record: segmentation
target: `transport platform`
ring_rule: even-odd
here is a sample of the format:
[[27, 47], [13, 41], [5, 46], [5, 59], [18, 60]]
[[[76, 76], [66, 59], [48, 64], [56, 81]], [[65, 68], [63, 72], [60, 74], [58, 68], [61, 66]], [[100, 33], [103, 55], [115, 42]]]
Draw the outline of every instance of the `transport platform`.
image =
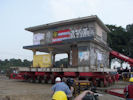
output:
[[116, 89], [111, 89], [107, 90], [107, 94], [108, 93], [112, 95], [117, 96], [124, 98], [124, 89], [120, 88], [118, 89], [114, 88]]

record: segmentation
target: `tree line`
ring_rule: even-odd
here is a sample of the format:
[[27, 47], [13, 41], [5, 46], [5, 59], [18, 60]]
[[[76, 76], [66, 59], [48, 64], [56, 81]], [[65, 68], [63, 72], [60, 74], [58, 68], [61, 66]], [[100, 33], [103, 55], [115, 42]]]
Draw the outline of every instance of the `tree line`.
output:
[[13, 58], [11, 59], [7, 60], [9, 59], [1, 60], [0, 61], [0, 70], [5, 70], [10, 67], [21, 67], [19, 66], [24, 67], [28, 67], [32, 65], [32, 61], [29, 61], [25, 59], [26, 60], [17, 59]]

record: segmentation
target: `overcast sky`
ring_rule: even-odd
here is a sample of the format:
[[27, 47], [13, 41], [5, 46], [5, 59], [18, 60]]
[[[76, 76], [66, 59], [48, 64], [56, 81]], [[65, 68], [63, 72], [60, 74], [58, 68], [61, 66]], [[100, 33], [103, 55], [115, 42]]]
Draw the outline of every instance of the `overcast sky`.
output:
[[51, 22], [68, 19], [87, 16], [93, 15], [97, 15], [105, 24], [111, 24], [124, 27], [128, 24], [132, 24], [133, 22], [133, 12], [132, 14], [133, 8], [133, 0], [0, 0], [0, 59], [4, 60], [5, 59], [16, 58], [32, 60], [32, 53], [31, 51], [22, 49], [23, 46], [32, 45], [32, 41], [33, 35], [32, 33], [24, 30], [25, 28], [38, 25], [45, 24]]

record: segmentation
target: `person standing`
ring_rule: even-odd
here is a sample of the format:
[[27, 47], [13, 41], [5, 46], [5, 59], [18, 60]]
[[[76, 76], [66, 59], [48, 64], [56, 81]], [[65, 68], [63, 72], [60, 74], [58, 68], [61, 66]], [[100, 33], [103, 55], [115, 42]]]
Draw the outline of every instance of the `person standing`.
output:
[[72, 93], [68, 86], [65, 82], [62, 82], [60, 77], [57, 77], [55, 80], [56, 84], [53, 85], [51, 89], [53, 94], [58, 91], [62, 91], [66, 94], [68, 98], [71, 97], [72, 97]]
[[128, 86], [124, 88], [124, 92], [126, 100], [133, 100], [133, 78], [132, 76], [129, 80], [129, 82], [130, 82]]

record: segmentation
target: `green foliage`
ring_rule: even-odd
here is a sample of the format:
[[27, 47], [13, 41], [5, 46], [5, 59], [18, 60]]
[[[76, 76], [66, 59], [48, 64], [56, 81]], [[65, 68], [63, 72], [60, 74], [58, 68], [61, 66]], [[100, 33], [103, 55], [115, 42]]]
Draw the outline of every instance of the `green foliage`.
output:
[[26, 59], [22, 61], [21, 59], [13, 59], [15, 58], [9, 60], [7, 59], [3, 60], [5, 61], [0, 60], [0, 70], [5, 70], [11, 67], [21, 67], [19, 66], [23, 67], [27, 67], [31, 66], [32, 62], [27, 60]]
[[60, 67], [63, 63], [63, 67], [67, 67], [68, 61], [68, 60], [69, 59], [66, 58], [62, 59], [58, 61], [55, 62], [55, 67]]
[[131, 25], [127, 25], [125, 29], [123, 27], [119, 26], [120, 27], [113, 25], [107, 25], [107, 26], [110, 30], [111, 32], [108, 33], [108, 38], [107, 43], [108, 41], [109, 47], [110, 47], [114, 50], [123, 54], [125, 54], [125, 55], [133, 58], [133, 24], [129, 24]]

